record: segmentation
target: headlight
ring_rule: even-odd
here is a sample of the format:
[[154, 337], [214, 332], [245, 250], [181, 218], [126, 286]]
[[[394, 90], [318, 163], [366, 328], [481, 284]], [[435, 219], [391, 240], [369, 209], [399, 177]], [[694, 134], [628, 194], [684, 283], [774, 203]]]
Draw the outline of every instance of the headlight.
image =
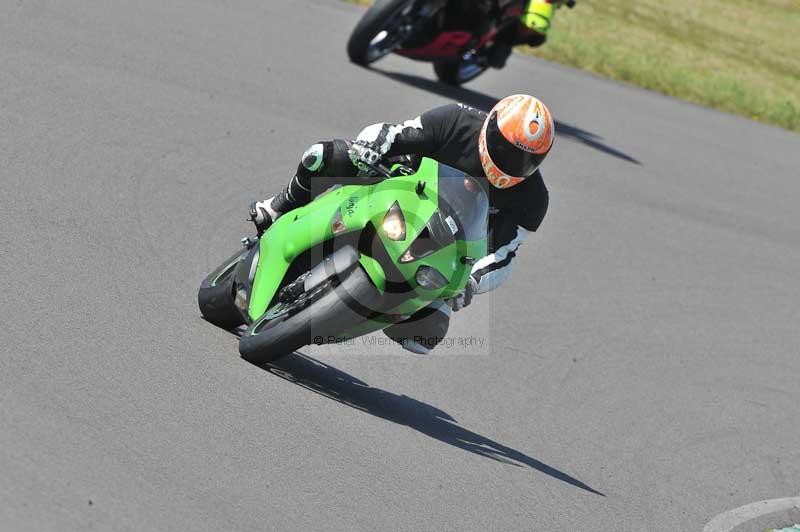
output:
[[437, 290], [442, 288], [448, 284], [447, 279], [439, 272], [435, 269], [428, 266], [422, 266], [417, 270], [416, 277], [417, 283], [424, 288], [430, 290]]
[[410, 248], [409, 248], [402, 254], [399, 260], [403, 264], [411, 262], [415, 260], [416, 260], [416, 258], [412, 253]]
[[398, 202], [396, 201], [390, 208], [384, 218], [382, 226], [387, 237], [394, 241], [401, 241], [406, 239], [406, 226], [403, 214]]

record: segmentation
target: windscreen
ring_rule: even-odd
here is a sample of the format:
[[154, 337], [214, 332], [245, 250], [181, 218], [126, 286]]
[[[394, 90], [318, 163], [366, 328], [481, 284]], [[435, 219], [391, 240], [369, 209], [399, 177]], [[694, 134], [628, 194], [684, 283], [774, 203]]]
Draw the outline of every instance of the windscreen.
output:
[[477, 180], [457, 170], [440, 163], [439, 168], [439, 208], [442, 219], [457, 240], [476, 241], [486, 238], [489, 206], [487, 196]]

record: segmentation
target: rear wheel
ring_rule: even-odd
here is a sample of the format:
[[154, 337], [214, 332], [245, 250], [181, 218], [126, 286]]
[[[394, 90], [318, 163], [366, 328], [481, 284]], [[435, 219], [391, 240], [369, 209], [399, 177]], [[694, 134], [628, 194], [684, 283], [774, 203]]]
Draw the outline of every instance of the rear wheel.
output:
[[313, 343], [329, 343], [340, 339], [341, 333], [365, 321], [374, 315], [380, 295], [368, 276], [360, 266], [356, 265], [343, 279], [329, 278], [289, 303], [279, 303], [268, 310], [263, 317], [253, 323], [240, 339], [239, 348], [242, 358], [252, 363], [260, 365], [289, 354], [301, 347]]
[[463, 56], [456, 59], [446, 59], [434, 61], [433, 66], [438, 79], [442, 82], [449, 85], [457, 86], [470, 81], [481, 75], [489, 66], [482, 63], [470, 55], [469, 57]]
[[377, 0], [374, 5], [369, 8], [352, 32], [347, 45], [347, 52], [350, 59], [353, 63], [366, 66], [384, 57], [401, 46], [403, 40], [407, 37], [409, 29], [407, 19], [413, 9], [415, 0]]
[[248, 249], [243, 249], [233, 255], [204, 279], [198, 293], [198, 306], [204, 318], [217, 326], [227, 329], [232, 329], [244, 323], [244, 319], [234, 303], [234, 287], [233, 283], [235, 270], [241, 258], [248, 253]]

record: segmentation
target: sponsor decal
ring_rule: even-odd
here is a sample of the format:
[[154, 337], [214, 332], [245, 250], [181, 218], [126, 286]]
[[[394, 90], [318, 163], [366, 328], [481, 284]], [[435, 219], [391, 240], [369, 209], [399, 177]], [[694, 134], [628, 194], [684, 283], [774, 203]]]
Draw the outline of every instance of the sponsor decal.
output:
[[445, 220], [445, 221], [449, 227], [453, 235], [457, 234], [458, 230], [458, 227], [455, 221], [452, 217], [453, 216], [448, 216]]

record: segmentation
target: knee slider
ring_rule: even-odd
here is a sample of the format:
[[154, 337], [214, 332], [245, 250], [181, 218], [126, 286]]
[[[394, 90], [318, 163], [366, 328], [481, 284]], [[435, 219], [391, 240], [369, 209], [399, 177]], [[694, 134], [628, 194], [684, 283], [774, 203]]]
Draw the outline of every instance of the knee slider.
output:
[[303, 155], [302, 160], [302, 164], [304, 168], [311, 172], [319, 172], [324, 166], [326, 157], [326, 152], [330, 154], [330, 148], [326, 148], [326, 144], [331, 144], [323, 142], [324, 143], [316, 143], [308, 148]]

